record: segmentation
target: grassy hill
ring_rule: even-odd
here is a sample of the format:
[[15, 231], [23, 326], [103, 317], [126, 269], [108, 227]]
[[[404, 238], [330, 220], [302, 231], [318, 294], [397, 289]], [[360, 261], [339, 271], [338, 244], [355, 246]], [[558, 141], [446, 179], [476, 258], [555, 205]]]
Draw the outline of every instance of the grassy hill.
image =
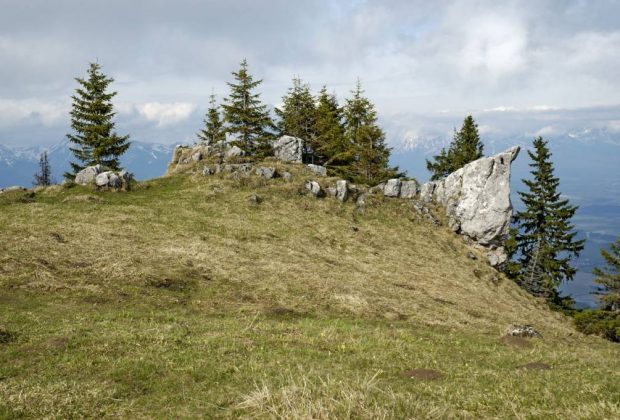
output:
[[[443, 226], [434, 226], [416, 214], [408, 201], [371, 196], [362, 215], [355, 212], [354, 204], [299, 194], [307, 174], [300, 166], [290, 166], [294, 181], [177, 174], [137, 185], [131, 193], [97, 192], [91, 187], [51, 187], [35, 194], [18, 192], [0, 194], [0, 417], [105, 417], [412, 418], [479, 417], [554, 418], [616, 418], [620, 416], [620, 347], [576, 332], [567, 318], [546, 308], [482, 262], [484, 257]], [[501, 339], [507, 327], [514, 323], [532, 324], [545, 339]], [[258, 204], [248, 199], [254, 192], [263, 200]], [[469, 250], [480, 257], [476, 260], [466, 257]]]

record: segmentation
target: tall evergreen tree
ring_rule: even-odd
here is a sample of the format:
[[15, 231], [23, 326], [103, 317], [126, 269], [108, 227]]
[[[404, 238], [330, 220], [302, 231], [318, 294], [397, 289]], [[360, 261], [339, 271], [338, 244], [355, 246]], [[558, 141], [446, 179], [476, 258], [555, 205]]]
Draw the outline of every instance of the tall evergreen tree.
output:
[[610, 252], [602, 248], [600, 252], [608, 267], [592, 269], [595, 276], [594, 282], [602, 286], [602, 290], [598, 291], [599, 299], [604, 309], [613, 311], [620, 312], [620, 236], [615, 242], [610, 245]]
[[303, 84], [300, 78], [293, 78], [293, 85], [282, 99], [284, 103], [280, 109], [276, 108], [275, 112], [279, 119], [277, 126], [279, 135], [288, 135], [300, 138], [304, 141], [303, 147], [304, 151], [304, 161], [315, 163], [316, 151], [315, 137], [316, 109], [315, 103], [308, 84]]
[[34, 177], [33, 186], [50, 186], [53, 182], [51, 172], [51, 167], [49, 163], [48, 154], [46, 150], [40, 155], [39, 164], [38, 163], [39, 169], [37, 173], [35, 173]]
[[227, 125], [226, 131], [235, 137], [235, 142], [248, 152], [260, 156], [264, 156], [270, 153], [273, 136], [270, 130], [275, 128], [266, 105], [261, 102], [259, 93], [254, 93], [254, 89], [259, 86], [262, 80], [256, 80], [249, 74], [247, 60], [243, 59], [237, 72], [233, 72], [236, 83], [228, 83], [230, 90], [229, 97], [224, 100], [223, 108], [224, 112], [224, 120]]
[[351, 143], [345, 138], [345, 130], [343, 120], [343, 110], [339, 105], [336, 96], [327, 92], [327, 88], [323, 86], [318, 95], [317, 102], [314, 132], [316, 133], [314, 142], [315, 153], [320, 164], [324, 164], [342, 175], [348, 178], [351, 164], [354, 161], [355, 153]]
[[115, 115], [113, 108], [112, 99], [118, 92], [108, 92], [108, 88], [113, 79], [105, 76], [101, 71], [101, 66], [97, 63], [90, 63], [86, 79], [76, 78], [79, 86], [76, 90], [76, 94], [72, 96], [73, 101], [71, 114], [71, 126], [74, 132], [66, 136], [75, 146], [71, 150], [79, 162], [71, 162], [72, 173], [65, 173], [66, 178], [72, 179], [78, 171], [87, 166], [99, 164], [113, 170], [120, 170], [119, 157], [130, 147], [129, 136], [118, 136], [114, 129], [115, 124], [112, 120]]
[[367, 183], [376, 183], [396, 175], [398, 169], [389, 167], [390, 148], [385, 143], [385, 135], [382, 129], [377, 125], [377, 115], [373, 105], [363, 94], [360, 81], [358, 80], [355, 88], [352, 92], [352, 98], [346, 100], [346, 104], [344, 108], [345, 126], [345, 139], [352, 145], [355, 157], [351, 167], [355, 179]]
[[197, 135], [200, 141], [207, 144], [214, 144], [220, 141], [224, 141], [226, 136], [223, 122], [220, 117], [219, 107], [217, 106], [214, 93], [210, 97], [210, 106], [208, 109], [204, 119], [204, 127]]
[[511, 260], [507, 265], [506, 270], [520, 285], [532, 294], [545, 297], [550, 300], [558, 300], [557, 287], [564, 281], [571, 281], [577, 270], [570, 265], [571, 258], [578, 256], [584, 245], [584, 240], [575, 240], [576, 231], [570, 221], [578, 207], [569, 205], [569, 200], [560, 198], [561, 194], [557, 190], [560, 180], [555, 176], [547, 143], [539, 136], [533, 143], [534, 151], [528, 151], [533, 179], [523, 181], [528, 188], [529, 192], [517, 192], [525, 205], [525, 210], [516, 213], [514, 217], [515, 225], [507, 245]]
[[443, 178], [467, 164], [482, 157], [483, 155], [483, 145], [480, 139], [478, 131], [478, 126], [471, 115], [465, 118], [461, 129], [457, 132], [455, 131], [454, 137], [447, 151], [443, 148], [438, 156], [434, 156], [434, 162], [426, 160], [427, 168], [432, 174], [431, 179], [435, 180]]

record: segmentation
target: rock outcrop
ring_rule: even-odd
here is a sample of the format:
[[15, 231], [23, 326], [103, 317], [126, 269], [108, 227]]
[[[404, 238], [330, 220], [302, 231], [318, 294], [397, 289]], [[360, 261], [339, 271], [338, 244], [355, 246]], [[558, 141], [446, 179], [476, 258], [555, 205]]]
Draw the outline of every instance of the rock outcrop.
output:
[[89, 166], [78, 172], [74, 179], [75, 184], [84, 185], [94, 184], [99, 188], [105, 188], [117, 190], [130, 190], [130, 183], [133, 178], [131, 173], [124, 171], [114, 172], [116, 171], [104, 171], [102, 166], [98, 164], [99, 165]]
[[455, 232], [463, 234], [478, 244], [488, 248], [489, 252], [488, 258], [491, 265], [498, 266], [507, 260], [503, 248], [503, 244], [509, 229], [512, 212], [512, 206], [510, 198], [510, 174], [511, 164], [519, 153], [519, 147], [514, 147], [494, 156], [479, 159], [466, 165], [442, 180], [428, 183], [422, 186], [420, 196], [423, 201], [429, 201], [434, 200], [445, 208], [450, 228]]
[[273, 143], [274, 152], [276, 159], [286, 162], [301, 163], [303, 156], [303, 139], [285, 135], [281, 137]]
[[316, 197], [321, 197], [325, 196], [325, 192], [324, 191], [318, 182], [313, 180], [310, 180], [305, 183], [305, 189], [309, 191], [310, 193]]
[[312, 164], [308, 164], [307, 167], [315, 174], [321, 176], [326, 176], [327, 174], [327, 168], [323, 166]]

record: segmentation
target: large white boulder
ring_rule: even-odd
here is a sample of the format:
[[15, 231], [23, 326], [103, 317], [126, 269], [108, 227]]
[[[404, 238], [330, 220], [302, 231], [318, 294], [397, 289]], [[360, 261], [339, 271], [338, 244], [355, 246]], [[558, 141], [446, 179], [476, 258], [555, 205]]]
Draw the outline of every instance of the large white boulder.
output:
[[383, 189], [384, 196], [391, 197], [397, 197], [400, 195], [401, 187], [401, 179], [395, 178], [396, 179], [392, 179], [388, 180], [384, 187], [384, 191]]
[[511, 164], [518, 155], [520, 148], [516, 146], [494, 156], [479, 159], [466, 165], [448, 176], [442, 180], [431, 182], [422, 186], [420, 194], [420, 198], [424, 201], [434, 200], [445, 208], [450, 227], [456, 232], [463, 234], [481, 245], [494, 248], [490, 262], [494, 265], [499, 265], [505, 260], [502, 246], [508, 233], [512, 214], [512, 206], [510, 198], [510, 176]]
[[275, 158], [281, 161], [297, 163], [301, 163], [303, 158], [303, 140], [299, 138], [285, 135], [276, 140], [273, 144]]
[[93, 166], [89, 166], [83, 169], [77, 173], [74, 179], [74, 183], [81, 185], [86, 185], [92, 183], [95, 179], [102, 171], [102, 166], [98, 164]]

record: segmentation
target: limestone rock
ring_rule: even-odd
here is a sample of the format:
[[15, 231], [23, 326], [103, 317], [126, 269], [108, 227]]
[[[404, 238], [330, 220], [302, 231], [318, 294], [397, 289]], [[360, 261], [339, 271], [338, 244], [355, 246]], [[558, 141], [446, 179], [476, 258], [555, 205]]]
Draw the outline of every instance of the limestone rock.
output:
[[316, 197], [323, 197], [325, 194], [319, 183], [313, 180], [312, 180], [305, 182], [305, 187], [310, 193]]
[[202, 160], [203, 156], [202, 152], [200, 151], [195, 151], [191, 156], [191, 160], [195, 162]]
[[386, 185], [385, 183], [382, 183], [370, 188], [368, 191], [369, 194], [381, 193], [381, 195], [384, 191]]
[[225, 164], [223, 167], [223, 172], [236, 173], [246, 174], [252, 171], [252, 165], [248, 163], [244, 163], [240, 164]]
[[108, 171], [100, 173], [96, 176], [95, 180], [95, 184], [99, 187], [105, 187], [107, 186], [109, 181], [109, 176], [114, 172]]
[[291, 173], [289, 172], [285, 172], [282, 174], [282, 178], [286, 181], [288, 182], [292, 181], [293, 177]]
[[335, 196], [339, 201], [344, 202], [348, 199], [349, 195], [348, 182], [345, 180], [338, 180], [336, 183], [336, 192]]
[[256, 174], [261, 177], [265, 178], [270, 179], [274, 178], [276, 175], [276, 169], [272, 167], [260, 167], [256, 168]]
[[208, 176], [212, 174], [213, 174], [214, 171], [209, 167], [207, 166], [205, 166], [202, 172], [203, 176]]
[[511, 164], [519, 153], [519, 147], [514, 147], [494, 156], [479, 159], [466, 165], [440, 181], [431, 182], [422, 186], [420, 197], [424, 202], [433, 199], [444, 207], [449, 221], [449, 225], [453, 230], [466, 236], [481, 245], [488, 247], [496, 246], [490, 259], [496, 266], [505, 261], [505, 253], [501, 247], [508, 233], [512, 212], [512, 205], [510, 199], [510, 176]]
[[83, 169], [76, 174], [74, 181], [77, 184], [82, 185], [86, 185], [92, 183], [95, 179], [102, 171], [102, 166], [98, 164], [93, 166], [89, 166]]
[[401, 180], [399, 179], [389, 179], [385, 185], [384, 190], [383, 189], [384, 196], [391, 197], [397, 197], [400, 195], [401, 185]]
[[287, 162], [300, 163], [302, 162], [303, 154], [303, 139], [285, 135], [276, 140], [273, 145], [274, 153], [276, 159]]
[[326, 176], [327, 174], [327, 168], [323, 166], [312, 164], [308, 164], [307, 166], [311, 171], [317, 175], [322, 176]]
[[403, 198], [408, 199], [413, 198], [417, 195], [418, 191], [418, 185], [417, 181], [413, 180], [405, 180], [401, 181], [400, 193], [400, 197]]
[[506, 335], [511, 336], [528, 337], [532, 337], [543, 338], [541, 334], [537, 331], [530, 325], [512, 325], [506, 330]]
[[245, 151], [244, 151], [240, 148], [237, 146], [233, 146], [225, 152], [225, 156], [226, 158], [239, 157], [245, 156]]

